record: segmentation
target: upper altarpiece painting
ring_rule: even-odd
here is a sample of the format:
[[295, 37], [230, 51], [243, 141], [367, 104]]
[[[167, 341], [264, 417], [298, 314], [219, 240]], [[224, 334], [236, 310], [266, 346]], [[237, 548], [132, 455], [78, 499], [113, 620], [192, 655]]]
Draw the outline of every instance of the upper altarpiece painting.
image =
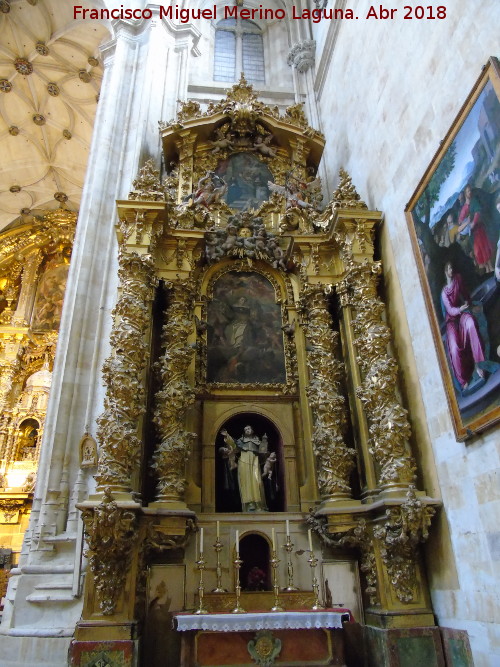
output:
[[498, 60], [491, 58], [407, 206], [407, 218], [448, 398], [457, 438], [462, 440], [500, 420], [500, 127], [500, 69]]

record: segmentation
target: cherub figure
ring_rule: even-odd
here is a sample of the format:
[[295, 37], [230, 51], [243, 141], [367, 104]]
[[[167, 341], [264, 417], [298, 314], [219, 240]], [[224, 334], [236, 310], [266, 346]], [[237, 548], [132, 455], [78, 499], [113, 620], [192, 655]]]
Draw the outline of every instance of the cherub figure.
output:
[[216, 139], [211, 142], [213, 147], [211, 152], [215, 154], [223, 150], [233, 150], [233, 143], [231, 139], [226, 135], [224, 133], [222, 129], [218, 128], [216, 131]]
[[276, 150], [269, 145], [273, 138], [273, 134], [268, 134], [264, 137], [257, 135], [255, 141], [253, 145], [253, 149], [263, 155], [269, 157], [274, 158], [277, 154]]
[[236, 448], [228, 447], [220, 447], [219, 452], [223, 458], [228, 460], [230, 470], [235, 470], [238, 466], [236, 459], [236, 455], [238, 454], [238, 450]]
[[262, 477], [271, 480], [273, 474], [274, 466], [277, 460], [275, 452], [271, 452], [264, 464], [263, 468]]
[[227, 253], [231, 251], [239, 245], [238, 240], [238, 230], [234, 225], [228, 224], [226, 230], [227, 235], [225, 241], [222, 245], [222, 250]]
[[207, 259], [209, 263], [215, 262], [224, 255], [224, 251], [223, 251], [219, 237], [214, 229], [209, 229], [205, 234], [205, 254]]
[[268, 242], [268, 247], [274, 259], [273, 264], [273, 268], [281, 268], [284, 272], [288, 269], [285, 260], [285, 255], [275, 238], [271, 238]]

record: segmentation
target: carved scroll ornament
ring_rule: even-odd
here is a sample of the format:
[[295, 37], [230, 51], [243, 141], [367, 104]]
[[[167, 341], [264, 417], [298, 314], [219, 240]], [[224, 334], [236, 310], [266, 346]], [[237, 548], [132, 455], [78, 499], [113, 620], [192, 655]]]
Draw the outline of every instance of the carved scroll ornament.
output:
[[382, 559], [386, 567], [393, 587], [399, 600], [404, 603], [408, 603], [413, 600], [418, 586], [416, 561], [418, 544], [427, 540], [428, 536], [428, 529], [435, 512], [435, 508], [425, 504], [416, 498], [415, 489], [412, 484], [408, 491], [405, 502], [400, 506], [387, 509], [383, 524], [374, 528], [374, 537], [382, 543], [381, 553]]

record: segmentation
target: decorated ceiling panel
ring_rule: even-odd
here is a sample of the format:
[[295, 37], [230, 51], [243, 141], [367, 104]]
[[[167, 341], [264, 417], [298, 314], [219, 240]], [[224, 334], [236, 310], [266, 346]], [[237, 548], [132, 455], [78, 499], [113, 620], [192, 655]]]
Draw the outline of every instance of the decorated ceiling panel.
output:
[[110, 33], [103, 24], [95, 22], [90, 29], [87, 23], [73, 21], [72, 5], [54, 0], [2, 0], [0, 16], [0, 142], [2, 158], [2, 169], [0, 175], [0, 230], [18, 217], [36, 209], [57, 208], [64, 192], [68, 208], [78, 210], [85, 173], [93, 125], [103, 72], [98, 47]]

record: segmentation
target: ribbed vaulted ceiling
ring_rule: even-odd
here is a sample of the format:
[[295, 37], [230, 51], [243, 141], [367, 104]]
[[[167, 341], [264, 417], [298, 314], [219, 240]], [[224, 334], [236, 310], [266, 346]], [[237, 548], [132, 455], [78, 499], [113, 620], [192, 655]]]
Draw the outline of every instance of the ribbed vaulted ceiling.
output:
[[[83, 23], [73, 19], [73, 3], [57, 0], [0, 0], [0, 229], [30, 211], [57, 207], [62, 198], [73, 211], [78, 209], [86, 168], [92, 131], [102, 74], [98, 46], [109, 34], [105, 26], [96, 21]], [[91, 8], [91, 3], [81, 3]]]

